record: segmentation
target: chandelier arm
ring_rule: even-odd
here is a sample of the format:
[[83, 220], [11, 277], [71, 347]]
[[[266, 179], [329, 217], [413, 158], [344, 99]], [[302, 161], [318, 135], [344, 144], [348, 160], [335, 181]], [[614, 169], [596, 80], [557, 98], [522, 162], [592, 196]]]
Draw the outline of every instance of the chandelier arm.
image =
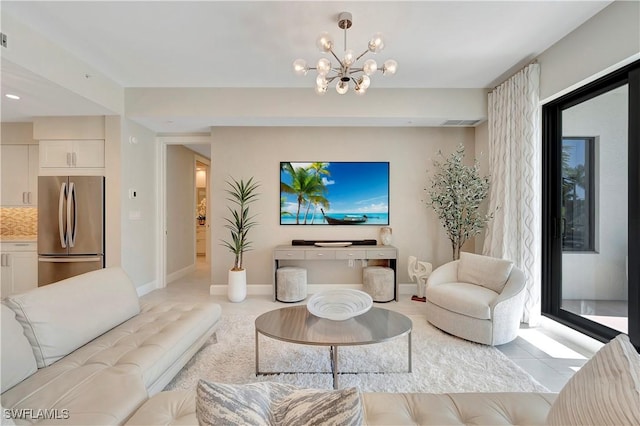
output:
[[352, 77], [351, 78], [351, 79], [353, 82], [355, 86], [354, 89], [356, 89], [356, 90], [360, 88], [360, 86], [356, 79]]
[[334, 76], [331, 77], [327, 78], [326, 79], [327, 83], [330, 83], [338, 77], [338, 75]]
[[354, 62], [356, 62], [360, 59], [366, 54], [370, 51], [369, 50], [365, 50], [363, 53], [358, 56]]
[[350, 70], [349, 74], [354, 74], [358, 72], [364, 72], [364, 69], [362, 68], [350, 68]]
[[341, 66], [342, 66], [342, 62], [338, 56], [337, 56], [333, 50], [332, 48], [330, 51], [331, 53]]

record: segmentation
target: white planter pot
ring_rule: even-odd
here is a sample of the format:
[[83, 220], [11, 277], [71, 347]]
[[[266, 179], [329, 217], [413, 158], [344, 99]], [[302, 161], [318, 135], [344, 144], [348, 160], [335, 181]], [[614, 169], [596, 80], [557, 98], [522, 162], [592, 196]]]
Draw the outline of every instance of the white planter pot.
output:
[[247, 289], [246, 285], [246, 270], [236, 271], [229, 270], [228, 277], [228, 297], [229, 301], [236, 303], [241, 302], [246, 298]]

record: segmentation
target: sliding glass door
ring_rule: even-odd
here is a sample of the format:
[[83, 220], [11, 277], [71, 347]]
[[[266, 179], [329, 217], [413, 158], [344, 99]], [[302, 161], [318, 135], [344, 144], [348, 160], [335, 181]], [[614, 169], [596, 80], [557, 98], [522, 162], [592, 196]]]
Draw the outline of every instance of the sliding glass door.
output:
[[640, 67], [636, 63], [543, 106], [543, 192], [543, 313], [605, 342], [621, 332], [630, 335], [636, 346], [640, 345], [640, 301], [638, 295], [640, 260], [638, 256], [640, 240], [639, 210], [640, 142], [638, 138], [640, 85], [636, 78]]

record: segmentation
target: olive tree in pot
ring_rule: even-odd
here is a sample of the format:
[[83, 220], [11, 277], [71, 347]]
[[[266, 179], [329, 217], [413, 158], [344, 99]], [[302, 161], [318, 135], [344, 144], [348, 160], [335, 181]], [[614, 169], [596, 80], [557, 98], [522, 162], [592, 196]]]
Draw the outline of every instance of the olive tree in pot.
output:
[[227, 187], [226, 191], [227, 195], [227, 200], [231, 202], [233, 206], [227, 206], [232, 216], [225, 218], [226, 223], [225, 227], [230, 230], [231, 240], [222, 240], [222, 244], [228, 248], [235, 256], [233, 267], [229, 270], [228, 279], [228, 297], [231, 302], [242, 302], [246, 297], [246, 271], [243, 266], [244, 253], [251, 249], [251, 241], [247, 238], [248, 233], [257, 223], [254, 219], [256, 215], [251, 215], [249, 211], [249, 205], [257, 200], [259, 194], [256, 191], [260, 184], [254, 181], [253, 176], [246, 181], [233, 179], [226, 181]]
[[479, 176], [479, 166], [476, 159], [472, 166], [464, 165], [464, 145], [460, 144], [454, 153], [446, 159], [439, 151], [439, 155], [442, 159], [433, 161], [434, 169], [430, 189], [425, 189], [428, 193], [429, 198], [427, 205], [433, 208], [445, 230], [451, 242], [453, 261], [460, 258], [460, 250], [466, 241], [480, 233], [487, 223], [493, 216], [493, 212], [484, 215], [480, 210], [481, 205], [488, 195], [489, 187], [489, 176]]

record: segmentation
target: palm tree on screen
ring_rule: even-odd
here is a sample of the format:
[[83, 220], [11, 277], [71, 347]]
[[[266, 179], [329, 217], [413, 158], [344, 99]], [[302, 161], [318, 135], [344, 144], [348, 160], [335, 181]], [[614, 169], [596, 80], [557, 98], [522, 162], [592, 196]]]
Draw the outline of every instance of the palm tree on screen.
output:
[[[311, 173], [308, 169], [300, 167], [295, 168], [289, 163], [284, 163], [284, 170], [291, 175], [292, 180], [291, 185], [281, 181], [281, 192], [295, 195], [297, 201], [296, 224], [299, 224], [299, 219], [301, 207], [310, 203], [311, 198], [315, 196], [323, 195], [325, 191], [324, 185], [315, 173]], [[306, 222], [306, 214], [305, 219]]]

